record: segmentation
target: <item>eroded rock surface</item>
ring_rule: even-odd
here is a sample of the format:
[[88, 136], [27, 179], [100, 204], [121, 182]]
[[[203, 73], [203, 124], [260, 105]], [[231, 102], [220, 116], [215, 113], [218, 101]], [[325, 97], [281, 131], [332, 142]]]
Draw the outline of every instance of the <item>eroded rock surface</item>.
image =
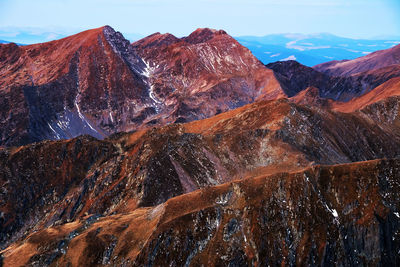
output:
[[137, 208], [159, 205], [171, 198], [202, 188], [218, 185], [234, 180], [286, 171], [295, 171], [317, 164], [336, 164], [383, 158], [394, 158], [400, 156], [400, 137], [393, 132], [396, 128], [382, 128], [362, 114], [348, 114], [331, 112], [323, 109], [307, 108], [282, 99], [275, 101], [262, 101], [207, 119], [184, 124], [175, 124], [163, 127], [144, 130], [128, 134], [120, 134], [101, 141], [87, 136], [61, 141], [47, 141], [20, 147], [0, 150], [0, 182], [1, 242], [2, 248], [32, 231], [80, 219], [87, 214], [107, 216], [117, 213], [129, 212]]
[[150, 208], [139, 208], [132, 212], [113, 215], [103, 218], [87, 217], [62, 225], [45, 229], [31, 234], [24, 240], [13, 244], [1, 253], [6, 266], [28, 265], [32, 266], [61, 265], [81, 266], [86, 265], [108, 265], [161, 266], [170, 265], [189, 266], [206, 265], [211, 266], [322, 265], [391, 265], [399, 262], [400, 204], [397, 195], [400, 188], [400, 160], [377, 160], [368, 162], [329, 166], [315, 166], [300, 172], [263, 176], [203, 189], [170, 199], [166, 203]]

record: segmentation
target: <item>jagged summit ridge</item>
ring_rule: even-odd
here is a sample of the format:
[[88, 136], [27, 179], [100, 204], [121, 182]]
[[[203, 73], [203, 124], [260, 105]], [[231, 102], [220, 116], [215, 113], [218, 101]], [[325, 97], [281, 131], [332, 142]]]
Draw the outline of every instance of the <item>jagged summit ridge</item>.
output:
[[279, 85], [274, 78], [272, 72], [267, 69], [245, 48], [224, 32], [207, 29], [198, 30], [186, 38], [179, 39], [170, 34], [154, 34], [132, 44], [110, 26], [85, 31], [56, 41], [26, 46], [0, 45], [0, 56], [4, 63], [0, 67], [0, 94], [3, 104], [0, 110], [1, 126], [0, 133], [0, 145], [26, 144], [46, 139], [59, 139], [70, 138], [83, 134], [89, 134], [99, 138], [103, 138], [115, 132], [136, 130], [141, 128], [199, 119], [212, 116], [220, 112], [235, 108], [254, 101], [258, 98], [272, 98], [276, 95], [282, 95]]
[[198, 28], [188, 36], [182, 39], [185, 41], [191, 44], [196, 44], [206, 42], [212, 39], [217, 36], [222, 35], [227, 35], [227, 33], [223, 30], [218, 30], [207, 28]]
[[113, 28], [107, 25], [103, 27], [103, 32], [105, 37], [113, 48], [115, 53], [119, 54], [124, 61], [128, 64], [132, 71], [138, 74], [142, 74], [145, 70], [146, 66], [145, 62], [136, 54], [130, 43], [120, 32], [116, 32]]

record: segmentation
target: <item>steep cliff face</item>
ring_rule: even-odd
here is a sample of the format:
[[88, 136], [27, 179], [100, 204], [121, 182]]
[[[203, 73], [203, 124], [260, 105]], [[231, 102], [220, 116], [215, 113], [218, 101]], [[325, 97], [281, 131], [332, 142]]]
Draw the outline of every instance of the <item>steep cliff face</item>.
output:
[[225, 183], [234, 180], [286, 171], [295, 171], [317, 164], [334, 164], [382, 158], [400, 157], [400, 139], [395, 128], [382, 128], [369, 119], [357, 114], [342, 114], [319, 109], [311, 109], [291, 103], [286, 100], [257, 102], [211, 118], [184, 124], [178, 124], [119, 135], [100, 141], [87, 136], [65, 141], [48, 141], [17, 148], [0, 150], [0, 214], [0, 240], [3, 247], [32, 231], [66, 223], [84, 217], [86, 213], [101, 216], [129, 212], [138, 208], [158, 205], [173, 197], [191, 192], [198, 189]]
[[329, 166], [317, 166], [298, 172], [256, 177], [219, 186], [206, 188], [184, 195], [173, 198], [162, 204], [151, 208], [142, 208], [123, 214], [117, 214], [102, 218], [91, 216], [70, 223], [41, 230], [31, 234], [22, 241], [15, 243], [2, 252], [3, 263], [7, 266], [34, 265], [68, 265], [72, 266], [95, 265], [128, 265], [139, 266], [190, 265], [229, 266], [277, 265], [397, 265], [399, 260], [400, 203], [396, 195], [400, 188], [400, 162], [396, 160], [378, 160], [368, 162]]
[[132, 45], [119, 33], [114, 31], [111, 27], [107, 26], [101, 28], [87, 31], [59, 40], [47, 43], [19, 47], [14, 44], [0, 44], [0, 145], [25, 144], [47, 139], [64, 139], [86, 134], [101, 138], [120, 131], [128, 131], [149, 126], [200, 119], [253, 102], [258, 99], [284, 96], [271, 71], [263, 67], [252, 54], [224, 32], [206, 29], [200, 30], [181, 40], [169, 35], [155, 34]]

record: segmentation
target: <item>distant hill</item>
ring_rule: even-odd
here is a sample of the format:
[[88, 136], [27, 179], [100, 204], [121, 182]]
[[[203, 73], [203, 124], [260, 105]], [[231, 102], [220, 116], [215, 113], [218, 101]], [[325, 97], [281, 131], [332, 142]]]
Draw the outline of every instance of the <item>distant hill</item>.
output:
[[249, 36], [235, 37], [241, 44], [249, 48], [254, 55], [265, 64], [277, 61], [290, 60], [295, 60], [307, 66], [313, 66], [327, 61], [349, 59], [349, 60], [366, 55], [377, 50], [386, 49], [390, 48], [395, 45], [400, 43], [400, 39], [382, 39], [366, 40], [345, 38], [326, 33], [308, 35], [298, 34], [274, 34], [261, 37]]

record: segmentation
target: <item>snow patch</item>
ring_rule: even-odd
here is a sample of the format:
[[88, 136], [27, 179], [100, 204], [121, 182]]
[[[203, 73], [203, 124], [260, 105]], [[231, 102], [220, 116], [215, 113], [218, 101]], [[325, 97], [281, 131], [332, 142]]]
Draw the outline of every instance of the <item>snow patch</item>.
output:
[[78, 114], [82, 121], [86, 123], [87, 127], [88, 126], [94, 131], [98, 133], [98, 131], [94, 128], [92, 126], [87, 120], [85, 116], [81, 113], [80, 108], [78, 104], [78, 99], [80, 94], [79, 91], [75, 98], [74, 103], [75, 106], [77, 110]]
[[159, 65], [156, 66], [156, 68], [150, 66], [150, 63], [143, 59], [142, 59], [146, 67], [145, 68], [141, 74], [147, 78], [146, 82], [149, 87], [149, 96], [156, 104], [160, 104], [163, 102], [158, 99], [157, 98], [154, 93], [154, 88], [152, 84], [150, 82], [150, 78], [155, 69], [159, 67]]
[[142, 73], [142, 75], [143, 75], [148, 78], [150, 78], [151, 73], [153, 70], [150, 66], [149, 62], [148, 62], [145, 60], [143, 60], [144, 63], [146, 67], [144, 69]]
[[51, 125], [50, 123], [47, 123], [49, 127], [53, 132], [58, 140], [59, 138], [60, 140], [60, 136]]
[[338, 216], [338, 214], [336, 210], [334, 209], [330, 209], [328, 205], [326, 203], [325, 206], [326, 207], [329, 212], [330, 210], [330, 212], [336, 219]]
[[336, 210], [334, 209], [332, 209], [332, 214], [336, 219], [338, 216], [338, 214]]
[[162, 102], [156, 98], [154, 94], [154, 90], [153, 85], [150, 85], [149, 96], [152, 100], [158, 104], [161, 104]]
[[113, 124], [114, 122], [114, 120], [111, 112], [110, 110], [109, 115], [110, 119]]

